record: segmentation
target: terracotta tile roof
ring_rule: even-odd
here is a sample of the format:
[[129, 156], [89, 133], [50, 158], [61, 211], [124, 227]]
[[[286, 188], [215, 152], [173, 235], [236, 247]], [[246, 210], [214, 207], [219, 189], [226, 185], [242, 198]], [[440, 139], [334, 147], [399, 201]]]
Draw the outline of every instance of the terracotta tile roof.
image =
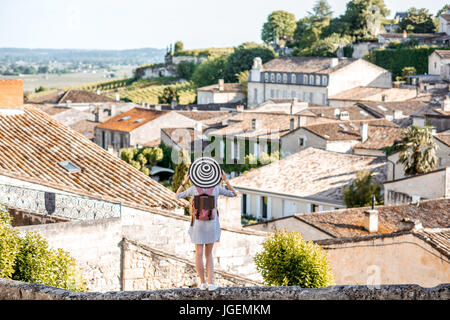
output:
[[450, 132], [443, 132], [435, 135], [434, 137], [443, 143], [450, 147]]
[[[434, 52], [440, 57], [443, 59], [450, 59], [450, 50], [435, 50]], [[450, 13], [448, 16], [450, 17]]]
[[151, 141], [147, 142], [143, 144], [143, 147], [150, 147], [150, 148], [154, 147], [158, 147], [161, 143], [161, 139], [159, 138], [157, 139], [155, 139]]
[[168, 113], [170, 111], [160, 111], [137, 107], [113, 117], [110, 119], [96, 126], [98, 128], [126, 132], [130, 132], [143, 125], [159, 117]]
[[207, 91], [216, 93], [221, 92], [241, 92], [243, 91], [243, 87], [238, 83], [224, 83], [223, 86], [223, 90], [219, 90], [219, 84], [215, 84], [203, 87], [197, 89], [197, 91]]
[[98, 124], [99, 123], [90, 120], [84, 119], [86, 120], [81, 120], [70, 125], [69, 126], [69, 127], [85, 136], [86, 138], [90, 140], [94, 138], [94, 132], [95, 128]]
[[450, 258], [450, 228], [435, 228], [433, 229], [425, 229], [414, 232], [414, 235], [430, 244], [437, 250], [445, 256]]
[[450, 14], [441, 14], [440, 17], [442, 17], [444, 20], [449, 21], [450, 21]]
[[[194, 130], [194, 128], [163, 128], [162, 131], [177, 145], [181, 148], [189, 151], [193, 151], [196, 146], [196, 143], [200, 143], [202, 150], [210, 143], [207, 139], [202, 141], [200, 137], [201, 133]], [[190, 138], [186, 140], [186, 136], [184, 132], [187, 132], [188, 132]], [[173, 134], [178, 131], [183, 134]]]
[[[450, 199], [433, 199], [420, 201], [419, 206], [415, 203], [386, 206], [377, 206], [374, 208], [378, 211], [379, 227], [377, 234], [391, 233], [404, 230], [405, 226], [403, 220], [405, 217], [412, 221], [419, 220], [425, 228], [448, 227], [450, 224], [449, 213], [450, 215]], [[309, 213], [299, 213], [294, 216], [300, 220], [304, 221], [326, 232], [335, 237], [350, 237], [373, 234], [368, 232], [364, 227], [364, 211], [370, 209], [368, 206], [363, 208], [351, 208], [338, 210]]]
[[[278, 139], [282, 136], [291, 132], [290, 129], [290, 122], [292, 118], [294, 121], [294, 125], [297, 127], [298, 115], [279, 114], [271, 113], [247, 112], [241, 112], [228, 119], [228, 125], [225, 127], [214, 131], [208, 132], [208, 135], [224, 135], [246, 138], [253, 138]], [[333, 122], [334, 120], [312, 116], [304, 116], [306, 120], [307, 125]], [[252, 124], [254, 118], [261, 122], [259, 129], [252, 129]]]
[[365, 149], [377, 150], [381, 150], [386, 147], [391, 146], [396, 142], [400, 141], [402, 139], [403, 135], [404, 128], [393, 127], [379, 126], [373, 126], [369, 124], [368, 131], [368, 139], [363, 143], [361, 142], [355, 145], [354, 148]]
[[52, 92], [47, 95], [45, 95], [34, 98], [28, 100], [27, 103], [45, 103], [60, 104], [67, 103], [69, 100], [73, 103], [90, 103], [113, 102], [118, 102], [113, 99], [103, 95], [99, 95], [96, 93], [85, 90], [76, 90], [70, 89], [65, 92], [61, 91]]
[[366, 120], [378, 118], [364, 110], [364, 109], [356, 105], [355, 106], [335, 107], [323, 106], [325, 107], [309, 107], [297, 114], [306, 114], [306, 112], [312, 113], [314, 115], [332, 119], [339, 120], [339, 115], [335, 115], [337, 110], [340, 115], [340, 112], [344, 111], [348, 112], [350, 120]]
[[198, 121], [205, 125], [209, 125], [213, 124], [220, 123], [225, 119], [230, 117], [233, 116], [233, 115], [231, 111], [207, 111], [201, 110], [203, 111], [176, 111], [180, 114], [191, 119]]
[[359, 101], [356, 105], [365, 110], [379, 117], [384, 117], [387, 115], [393, 115], [394, 111], [398, 110], [401, 111], [404, 116], [409, 116], [428, 105], [428, 103], [423, 101], [394, 101], [386, 102], [376, 101], [378, 102], [370, 101]]
[[364, 87], [360, 86], [355, 88], [344, 91], [329, 97], [329, 100], [337, 100], [360, 101], [382, 101], [382, 95], [386, 95], [386, 101], [404, 101], [416, 97], [416, 89], [390, 88], [386, 88]]
[[[361, 135], [360, 130], [362, 123], [367, 123], [369, 130], [369, 137], [370, 134], [374, 135], [376, 131], [380, 131], [381, 132], [390, 128], [394, 128], [400, 130], [397, 125], [385, 119], [375, 119], [371, 120], [351, 121], [336, 121], [331, 123], [327, 123], [312, 125], [303, 126], [302, 128], [307, 130], [321, 137], [326, 140], [330, 141], [345, 140], [361, 140]], [[379, 130], [371, 129], [369, 128], [377, 126]], [[376, 137], [379, 138], [378, 134]]]
[[[25, 106], [23, 115], [7, 116], [0, 115], [0, 175], [6, 176], [73, 193], [113, 201], [121, 201], [124, 205], [146, 210], [151, 207], [161, 207], [170, 208], [179, 207], [182, 203], [174, 197], [174, 193], [141, 172], [87, 139], [82, 135], [60, 123], [35, 107]], [[66, 160], [70, 161], [81, 168], [82, 172], [73, 174], [68, 172], [57, 163]]]
[[330, 68], [332, 58], [308, 57], [285, 57], [280, 57], [269, 61], [263, 64], [263, 72], [295, 72], [306, 73], [329, 74], [334, 72], [348, 65], [357, 59], [339, 59], [338, 65], [336, 67]]
[[231, 180], [231, 184], [235, 187], [258, 191], [268, 192], [305, 198], [309, 198], [313, 200], [343, 204], [342, 189], [352, 182], [356, 177], [357, 172], [364, 169], [374, 172], [374, 178], [381, 182], [385, 181], [386, 175], [386, 162], [381, 159], [376, 157], [360, 156], [338, 153], [312, 148], [308, 148], [303, 150], [278, 161], [250, 171]]

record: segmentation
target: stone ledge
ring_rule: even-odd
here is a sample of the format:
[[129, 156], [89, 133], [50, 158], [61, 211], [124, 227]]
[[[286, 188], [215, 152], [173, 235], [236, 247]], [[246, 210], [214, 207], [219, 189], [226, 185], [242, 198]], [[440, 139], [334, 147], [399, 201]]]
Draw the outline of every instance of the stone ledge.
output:
[[372, 289], [366, 286], [335, 286], [318, 289], [306, 289], [298, 287], [236, 287], [218, 288], [215, 292], [202, 291], [198, 289], [173, 289], [150, 291], [121, 291], [101, 293], [96, 292], [80, 293], [43, 285], [4, 279], [0, 279], [0, 300], [450, 300], [450, 284], [441, 284], [432, 288], [424, 288], [420, 286], [411, 284], [397, 285], [382, 285], [377, 289]]

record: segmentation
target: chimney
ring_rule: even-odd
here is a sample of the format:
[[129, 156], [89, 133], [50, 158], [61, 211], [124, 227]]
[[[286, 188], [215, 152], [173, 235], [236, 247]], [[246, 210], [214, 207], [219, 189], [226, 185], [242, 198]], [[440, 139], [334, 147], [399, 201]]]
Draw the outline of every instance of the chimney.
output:
[[360, 127], [361, 136], [361, 140], [363, 144], [368, 138], [368, 124], [366, 123], [362, 123]]
[[378, 232], [378, 210], [372, 209], [371, 210], [367, 210], [364, 212], [365, 216], [364, 223], [364, 227], [368, 232], [373, 233]]
[[93, 120], [97, 123], [101, 122], [100, 121], [100, 109], [97, 105], [97, 107], [95, 107], [94, 112], [95, 120]]
[[330, 63], [330, 68], [333, 68], [337, 66], [339, 62], [339, 59], [337, 58], [331, 58]]
[[394, 110], [393, 113], [393, 119], [395, 120], [403, 118], [403, 115], [402, 110]]
[[447, 96], [443, 99], [442, 104], [442, 110], [445, 111], [450, 112], [450, 97], [448, 96]]
[[23, 106], [24, 102], [23, 97], [23, 84], [24, 84], [23, 80], [0, 80], [0, 113], [11, 113], [11, 110], [23, 110]]
[[116, 101], [120, 101], [120, 94], [119, 93], [115, 93], [115, 99]]
[[297, 128], [299, 128], [305, 126], [306, 126], [307, 118], [306, 116], [299, 116], [301, 115], [297, 116]]
[[236, 107], [236, 111], [239, 112], [243, 112], [244, 110], [244, 105], [237, 105]]
[[262, 124], [260, 119], [252, 119], [252, 128], [253, 130], [257, 130], [261, 129]]
[[347, 111], [341, 111], [341, 113], [339, 115], [339, 119], [343, 121], [349, 121], [350, 119], [349, 112]]
[[219, 91], [224, 91], [224, 79], [219, 79], [218, 83], [218, 87]]
[[290, 121], [290, 131], [293, 131], [295, 128], [295, 119], [291, 118]]
[[101, 94], [101, 90], [99, 89], [97, 89], [97, 93], [96, 91], [97, 95], [99, 95]]
[[408, 36], [407, 37], [407, 32], [405, 29], [403, 32], [403, 37], [405, 40]]

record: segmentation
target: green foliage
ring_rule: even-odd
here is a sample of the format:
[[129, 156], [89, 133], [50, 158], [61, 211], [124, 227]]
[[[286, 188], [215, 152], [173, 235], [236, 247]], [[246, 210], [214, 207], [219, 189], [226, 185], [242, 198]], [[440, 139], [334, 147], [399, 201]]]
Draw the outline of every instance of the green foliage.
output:
[[165, 104], [171, 104], [173, 100], [179, 101], [179, 96], [178, 92], [176, 88], [171, 86], [168, 86], [164, 88], [162, 93], [158, 98], [158, 103]]
[[196, 66], [196, 65], [194, 62], [182, 61], [177, 65], [176, 73], [178, 78], [184, 79], [186, 80], [190, 80], [195, 70]]
[[428, 56], [436, 50], [449, 50], [450, 48], [440, 48], [424, 46], [411, 48], [401, 48], [392, 50], [388, 49], [382, 50], [374, 50], [367, 56], [367, 60], [375, 64], [392, 72], [394, 78], [402, 75], [402, 69], [406, 67], [414, 67], [418, 74], [423, 74], [428, 73]]
[[14, 272], [15, 260], [20, 247], [20, 240], [18, 236], [11, 226], [11, 218], [6, 208], [2, 205], [0, 205], [0, 278], [5, 278], [10, 279]]
[[47, 91], [48, 89], [42, 86], [37, 87], [39, 88], [35, 88], [35, 93]]
[[210, 85], [217, 83], [219, 79], [224, 79], [225, 74], [225, 70], [227, 62], [227, 56], [222, 55], [220, 56], [214, 56], [209, 58], [197, 67], [195, 71], [192, 76], [191, 80], [194, 82], [197, 87], [202, 87]]
[[78, 269], [73, 258], [66, 252], [60, 248], [56, 250], [49, 248], [48, 242], [38, 234], [27, 232], [21, 240], [20, 244], [20, 248], [15, 260], [15, 270], [12, 279], [27, 282], [39, 283], [75, 291], [86, 291], [81, 273]]
[[312, 12], [308, 12], [309, 17], [312, 18], [313, 21], [322, 22], [326, 20], [330, 20], [332, 17], [333, 12], [331, 9], [331, 7], [326, 0], [317, 0], [312, 10]]
[[373, 180], [371, 171], [366, 170], [362, 170], [357, 173], [357, 176], [355, 181], [347, 187], [343, 189], [343, 193], [344, 201], [349, 208], [358, 207], [362, 207], [371, 205], [372, 201], [372, 196], [375, 195], [376, 204], [382, 204], [381, 187]]
[[439, 12], [437, 12], [435, 17], [438, 18], [441, 14], [446, 13], [446, 11], [450, 8], [450, 4], [446, 4], [439, 10], [437, 11]]
[[121, 159], [128, 163], [148, 176], [150, 173], [151, 167], [162, 160], [164, 155], [161, 148], [124, 148], [120, 150]]
[[405, 80], [407, 76], [414, 75], [418, 74], [417, 73], [417, 71], [415, 67], [404, 67], [402, 70], [402, 79]]
[[333, 33], [337, 33], [341, 35], [345, 35], [353, 37], [358, 40], [374, 39], [377, 30], [384, 19], [389, 14], [389, 10], [386, 7], [383, 0], [352, 0], [347, 3], [345, 13], [339, 17], [331, 20], [329, 26], [323, 31], [324, 37], [327, 37]]
[[184, 56], [203, 57], [207, 57], [219, 55], [228, 55], [232, 53], [233, 52], [233, 48], [211, 48], [207, 49], [203, 49], [185, 50], [177, 52], [174, 53], [174, 56]]
[[435, 144], [432, 132], [432, 128], [429, 124], [423, 128], [413, 125], [404, 130], [403, 134], [403, 138], [398, 144], [398, 150], [400, 150], [400, 154], [398, 162], [399, 163], [403, 164], [405, 175], [413, 175], [426, 173], [431, 171], [436, 167], [437, 161], [436, 152], [439, 147]]
[[226, 82], [236, 82], [237, 80], [236, 75], [244, 71], [250, 70], [252, 66], [254, 57], [259, 57], [262, 59], [262, 63], [266, 63], [266, 62], [275, 58], [275, 54], [274, 50], [270, 47], [266, 45], [261, 45], [254, 43], [244, 43], [239, 46], [235, 48], [233, 53], [228, 56], [226, 65], [224, 78]]
[[401, 30], [405, 30], [412, 33], [431, 33], [435, 32], [435, 27], [432, 14], [430, 14], [428, 10], [424, 8], [418, 9], [411, 7], [407, 12], [405, 17], [399, 22], [399, 26]]
[[248, 88], [249, 71], [247, 70], [245, 71], [243, 71], [238, 74], [236, 74], [236, 77], [238, 81], [243, 88], [243, 90], [242, 91], [245, 98], [244, 97], [245, 102], [247, 98]]
[[[182, 183], [187, 172], [188, 172], [191, 161], [189, 154], [186, 150], [182, 150], [179, 154], [179, 162], [177, 166], [176, 167], [171, 186], [172, 191], [176, 192]], [[186, 189], [192, 185], [190, 181], [185, 185]]]
[[182, 41], [177, 41], [176, 43], [175, 41], [174, 48], [174, 52], [177, 53], [182, 52], [184, 49], [184, 45]]
[[280, 40], [290, 40], [294, 34], [296, 27], [296, 23], [295, 16], [291, 13], [281, 10], [272, 12], [268, 17], [267, 22], [265, 22], [262, 29], [261, 38], [265, 43], [276, 43]]
[[12, 279], [27, 282], [39, 283], [47, 285], [75, 291], [86, 291], [85, 282], [79, 269], [76, 265], [75, 261], [68, 253], [61, 249], [54, 249], [50, 248], [47, 241], [38, 234], [28, 232], [21, 234], [11, 227], [11, 218], [6, 208], [0, 204], [0, 278]]
[[[239, 164], [235, 164], [231, 161], [226, 161], [227, 163], [222, 164], [222, 169], [228, 174], [232, 172], [239, 172], [243, 173], [252, 169], [261, 167], [261, 166], [275, 162], [280, 160], [280, 151], [276, 151], [269, 154], [261, 151], [259, 159], [252, 154], [246, 154], [244, 161], [244, 163]], [[226, 157], [226, 151], [225, 154]]]
[[311, 241], [305, 241], [299, 233], [295, 232], [289, 233], [285, 231], [275, 231], [263, 244], [263, 250], [255, 256], [254, 260], [258, 271], [260, 272], [265, 283], [270, 286], [299, 286], [305, 288], [318, 288], [334, 285], [334, 280], [331, 271], [330, 265], [325, 252], [319, 245], [315, 244]]
[[305, 56], [326, 57], [336, 57], [336, 51], [341, 47], [349, 46], [352, 42], [352, 38], [347, 36], [343, 37], [337, 34], [333, 34], [328, 37], [314, 42], [310, 45], [299, 51], [296, 51], [294, 54], [298, 56]]
[[176, 165], [173, 160], [172, 157], [173, 148], [164, 144], [165, 143], [161, 143], [158, 147], [162, 150], [163, 156], [161, 160], [159, 160], [157, 164], [162, 167], [172, 169], [174, 170], [176, 166]]

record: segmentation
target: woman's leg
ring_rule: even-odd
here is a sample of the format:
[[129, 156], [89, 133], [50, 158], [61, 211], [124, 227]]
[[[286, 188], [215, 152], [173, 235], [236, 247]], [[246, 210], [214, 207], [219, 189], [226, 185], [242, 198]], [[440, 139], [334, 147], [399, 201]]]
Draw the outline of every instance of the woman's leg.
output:
[[204, 271], [203, 254], [203, 244], [197, 244], [195, 245], [196, 253], [195, 258], [196, 270], [201, 282], [201, 283], [205, 283]]
[[213, 256], [212, 254], [214, 243], [209, 243], [211, 244], [205, 244], [206, 267], [207, 275], [209, 284], [214, 284], [214, 271]]

